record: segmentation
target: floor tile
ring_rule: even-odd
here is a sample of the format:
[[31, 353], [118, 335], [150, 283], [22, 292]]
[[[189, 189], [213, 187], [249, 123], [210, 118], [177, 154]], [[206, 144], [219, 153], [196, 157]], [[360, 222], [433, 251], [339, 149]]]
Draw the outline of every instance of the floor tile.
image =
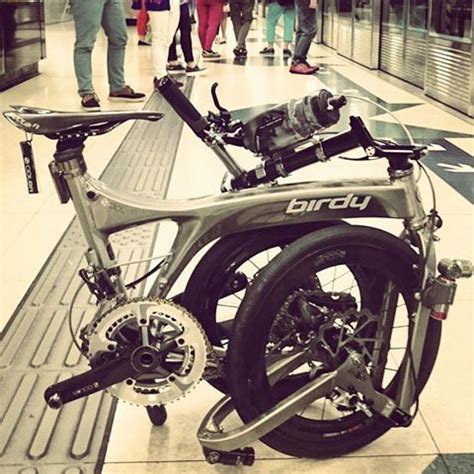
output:
[[[428, 128], [438, 130], [449, 131], [458, 133], [473, 134], [474, 130], [473, 125], [450, 114], [430, 104], [423, 104], [410, 107], [394, 112], [394, 115], [406, 125]], [[387, 114], [383, 114], [370, 118], [376, 120], [393, 123], [396, 121]]]
[[2, 254], [6, 252], [11, 244], [17, 239], [19, 235], [27, 225], [34, 215], [34, 213], [17, 213], [14, 212], [10, 213], [0, 213], [0, 249]]
[[474, 138], [448, 138], [447, 140], [453, 144], [473, 157], [474, 157]]
[[426, 387], [420, 398], [420, 410], [436, 445], [442, 453], [451, 453], [474, 452], [474, 408], [472, 402], [474, 398], [474, 349], [472, 343], [472, 335], [474, 331], [474, 301], [456, 301], [451, 309], [447, 320], [443, 322], [442, 335], [439, 353], [435, 367]]
[[349, 66], [347, 67], [334, 67], [334, 70], [354, 82], [362, 85], [362, 87], [372, 94], [389, 104], [393, 103], [416, 104], [423, 103], [423, 100], [405, 91], [399, 87], [389, 84], [384, 80], [378, 77], [374, 76], [371, 72], [364, 68], [357, 66]]
[[[164, 462], [119, 464], [120, 463], [105, 463], [103, 470], [103, 474], [120, 474], [124, 473], [145, 474], [156, 472], [167, 474], [182, 473], [227, 473], [231, 471], [236, 473], [249, 472], [263, 474], [271, 473], [286, 474], [290, 472], [307, 473], [321, 472], [326, 474], [376, 474], [380, 473], [395, 474], [419, 474], [429, 467], [435, 456], [431, 455], [423, 456], [389, 456], [350, 458], [343, 458], [324, 460], [305, 460], [299, 459], [277, 460], [257, 460], [251, 468], [242, 466], [234, 467], [219, 465], [210, 465], [204, 462], [191, 462], [168, 463]], [[438, 470], [436, 474], [447, 474], [447, 470]]]
[[449, 472], [459, 474], [468, 474], [474, 471], [474, 453], [461, 453], [459, 454], [451, 454], [443, 455], [443, 460], [447, 467]]

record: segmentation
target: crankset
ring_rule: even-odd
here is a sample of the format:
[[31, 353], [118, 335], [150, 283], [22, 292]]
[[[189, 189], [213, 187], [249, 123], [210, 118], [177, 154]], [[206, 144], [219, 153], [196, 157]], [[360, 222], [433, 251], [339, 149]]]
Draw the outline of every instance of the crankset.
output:
[[44, 395], [47, 403], [51, 408], [58, 409], [64, 404], [92, 394], [101, 390], [105, 389], [130, 378], [135, 378], [151, 371], [159, 371], [164, 377], [170, 373], [160, 367], [161, 360], [171, 347], [161, 352], [150, 346], [139, 346], [129, 355], [125, 355], [119, 356], [88, 371], [48, 387]]
[[105, 389], [118, 399], [137, 405], [149, 407], [161, 406], [185, 395], [200, 381], [206, 369], [212, 372], [219, 363], [203, 330], [195, 318], [186, 310], [173, 302], [150, 298], [136, 298], [114, 306], [91, 322], [82, 332], [83, 347], [90, 362], [91, 370], [73, 377], [47, 388], [45, 395], [46, 401], [52, 408], [58, 408], [63, 404]]

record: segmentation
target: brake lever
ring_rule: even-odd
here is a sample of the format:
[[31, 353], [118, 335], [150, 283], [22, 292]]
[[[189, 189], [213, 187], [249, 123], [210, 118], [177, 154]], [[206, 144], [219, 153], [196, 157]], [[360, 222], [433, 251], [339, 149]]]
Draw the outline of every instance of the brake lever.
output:
[[218, 110], [222, 118], [226, 123], [230, 121], [232, 117], [230, 113], [226, 108], [222, 107], [218, 99], [216, 89], [217, 91], [218, 83], [216, 82], [212, 84], [211, 89], [211, 95], [215, 106]]

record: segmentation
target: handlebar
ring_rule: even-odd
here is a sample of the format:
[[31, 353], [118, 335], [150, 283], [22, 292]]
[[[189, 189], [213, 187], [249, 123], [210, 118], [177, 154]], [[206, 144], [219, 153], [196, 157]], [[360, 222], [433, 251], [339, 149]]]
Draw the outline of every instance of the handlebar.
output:
[[164, 76], [157, 81], [157, 86], [159, 91], [175, 111], [190, 127], [198, 137], [202, 138], [206, 137], [204, 132], [209, 126], [207, 119], [200, 114], [200, 113], [183, 93], [169, 76]]
[[[230, 121], [230, 113], [226, 120], [213, 120], [214, 114], [210, 113], [209, 120], [204, 118], [169, 76], [164, 76], [158, 82], [157, 86], [159, 91], [176, 112], [191, 128], [197, 136], [208, 143], [212, 143], [212, 131], [220, 133], [220, 142], [214, 144], [215, 151], [235, 178], [230, 182], [233, 189], [246, 188], [273, 181], [280, 177], [284, 177], [292, 172], [319, 161], [325, 161], [332, 157], [361, 146], [370, 157], [387, 157], [391, 170], [405, 170], [411, 167], [410, 159], [419, 160], [426, 150], [426, 146], [392, 144], [379, 141], [373, 138], [359, 117], [350, 116], [350, 130], [338, 134], [332, 137], [315, 142], [310, 133], [334, 124], [339, 120], [339, 109], [346, 104], [345, 96], [334, 96], [328, 91], [322, 90], [318, 94], [275, 107], [244, 124], [237, 121]], [[257, 168], [244, 172], [223, 148], [225, 142], [255, 151], [263, 152], [262, 148], [268, 147], [267, 159]], [[282, 146], [281, 137], [287, 141], [289, 146]], [[231, 136], [236, 130], [239, 126], [241, 134]], [[279, 143], [270, 142], [276, 137], [280, 139]], [[268, 143], [276, 145], [272, 150]]]
[[391, 170], [405, 170], [411, 168], [410, 159], [418, 160], [426, 153], [426, 146], [412, 145], [381, 144], [373, 139], [360, 118], [351, 116], [350, 119], [351, 129], [315, 143], [312, 141], [304, 148], [276, 158], [265, 161], [263, 165], [247, 172], [231, 181], [232, 189], [238, 189], [250, 187], [270, 182], [280, 177], [284, 177], [292, 172], [320, 161], [326, 161], [332, 157], [353, 149], [362, 146], [369, 155], [376, 157], [383, 157], [388, 159]]

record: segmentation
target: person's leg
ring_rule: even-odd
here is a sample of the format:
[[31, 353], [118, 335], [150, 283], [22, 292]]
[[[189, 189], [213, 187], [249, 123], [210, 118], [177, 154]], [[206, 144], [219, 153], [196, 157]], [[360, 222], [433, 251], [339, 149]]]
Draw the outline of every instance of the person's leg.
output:
[[168, 27], [170, 16], [170, 11], [150, 11], [149, 14], [152, 31], [152, 58], [155, 77], [159, 78], [167, 74], [166, 65], [170, 43], [168, 40]]
[[223, 11], [220, 22], [220, 27], [222, 39], [225, 43], [226, 37], [227, 19], [229, 15], [229, 8], [228, 4], [223, 6]]
[[316, 16], [316, 9], [309, 8], [309, 0], [295, 0], [295, 4], [297, 9], [298, 20], [297, 39], [295, 46], [295, 50], [293, 58], [293, 64], [306, 63], [307, 54], [311, 45], [311, 43], [317, 31]]
[[238, 37], [237, 46], [242, 49], [246, 49], [246, 40], [252, 23], [253, 17], [254, 0], [245, 0], [242, 6], [242, 22]]
[[177, 52], [176, 45], [176, 34], [173, 38], [173, 39], [168, 51], [168, 63], [172, 64], [178, 62]]
[[184, 57], [186, 63], [189, 65], [194, 63], [194, 58], [193, 54], [191, 32], [192, 28], [189, 7], [190, 6], [186, 3], [181, 6], [181, 13], [178, 27], [180, 31], [180, 42]]
[[179, 0], [170, 0], [170, 8], [167, 29], [167, 36], [166, 40], [168, 48], [168, 54], [171, 45], [175, 42], [176, 32], [177, 32], [180, 20], [180, 7]]
[[78, 87], [78, 92], [81, 97], [94, 93], [92, 78], [91, 56], [93, 48], [100, 26], [105, 0], [72, 0], [71, 4], [74, 22], [76, 37], [74, 48], [74, 66]]
[[128, 38], [123, 3], [121, 0], [105, 0], [104, 10], [102, 16], [102, 25], [108, 38], [107, 63], [109, 86], [111, 92], [118, 91], [124, 88], [125, 84], [124, 73], [124, 68], [125, 50]]
[[285, 8], [283, 11], [283, 15], [284, 33], [283, 38], [284, 46], [284, 50], [288, 50], [290, 44], [293, 40], [294, 29], [295, 19], [295, 8]]
[[241, 4], [242, 6], [241, 0], [230, 0], [229, 6], [230, 8], [230, 16], [233, 27], [235, 38], [238, 42], [239, 32], [242, 24], [241, 13]]
[[137, 16], [137, 22], [136, 26], [137, 30], [137, 34], [139, 39], [139, 44], [141, 44], [146, 43], [147, 31], [147, 25], [149, 20], [148, 15], [146, 9], [142, 7]]
[[212, 50], [212, 46], [218, 31], [220, 20], [222, 15], [223, 5], [222, 0], [212, 0], [209, 7], [209, 11], [208, 28], [206, 33], [205, 44], [205, 50]]
[[208, 19], [209, 9], [208, 5], [207, 0], [196, 0], [196, 8], [198, 20], [198, 35], [202, 49], [205, 49], [205, 42], [206, 34], [208, 26]]
[[273, 48], [273, 44], [275, 39], [275, 32], [278, 21], [283, 12], [283, 7], [276, 3], [277, 2], [273, 2], [268, 5], [266, 13], [266, 39], [269, 48]]

